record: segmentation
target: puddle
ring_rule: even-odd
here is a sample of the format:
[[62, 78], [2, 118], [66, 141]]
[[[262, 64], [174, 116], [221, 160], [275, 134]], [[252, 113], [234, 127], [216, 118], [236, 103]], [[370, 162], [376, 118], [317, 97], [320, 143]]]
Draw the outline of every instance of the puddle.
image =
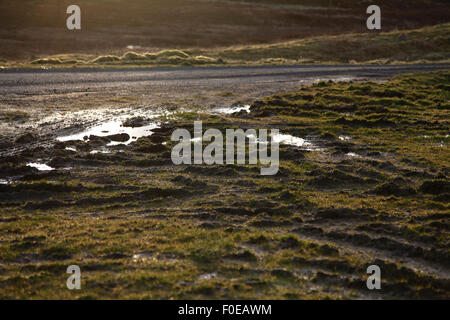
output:
[[[74, 134], [56, 137], [58, 141], [63, 142], [76, 140], [81, 141], [89, 141], [89, 136], [93, 135], [103, 137], [120, 134], [128, 134], [129, 138], [127, 141], [110, 141], [106, 146], [127, 145], [143, 137], [152, 135], [153, 130], [160, 127], [160, 123], [156, 121], [154, 122], [147, 122], [153, 119], [162, 116], [166, 116], [174, 113], [166, 110], [149, 110], [141, 109], [135, 110], [129, 109], [113, 110], [109, 115], [108, 111], [102, 110], [96, 110], [88, 115], [84, 113], [76, 116], [72, 115], [72, 117], [78, 117], [85, 120], [89, 117], [90, 121], [97, 119], [113, 118], [97, 125], [88, 128], [80, 132]], [[304, 148], [309, 151], [316, 151], [321, 150], [305, 139], [286, 134], [273, 135], [274, 141], [281, 144]], [[213, 111], [226, 114], [242, 111], [250, 112], [250, 105], [245, 105], [241, 106], [236, 106], [212, 109]], [[147, 124], [139, 127], [123, 127], [124, 121], [135, 117], [142, 117], [146, 119]], [[110, 151], [95, 150], [91, 153], [106, 153]], [[190, 142], [195, 142], [200, 140], [200, 138], [193, 138]], [[68, 146], [66, 150], [76, 151], [76, 149]], [[350, 138], [342, 135], [342, 139]], [[79, 122], [83, 122], [81, 119]]]
[[299, 147], [307, 147], [312, 145], [311, 143], [306, 141], [305, 139], [286, 134], [279, 134], [273, 136], [273, 140], [281, 144], [289, 145]]
[[351, 157], [361, 158], [361, 156], [355, 153], [351, 152], [350, 152], [345, 155]]
[[215, 272], [211, 273], [209, 273], [203, 274], [198, 277], [198, 280], [209, 280], [213, 279], [217, 277], [217, 273]]
[[219, 113], [230, 114], [244, 110], [248, 113], [250, 112], [250, 105], [246, 105], [242, 106], [237, 106], [218, 108], [212, 110]]
[[[317, 151], [321, 150], [321, 149], [305, 139], [293, 136], [293, 135], [278, 133], [280, 134], [274, 135], [272, 136], [274, 141], [279, 143], [280, 144], [293, 146], [298, 147], [300, 147], [308, 151]], [[262, 144], [267, 144], [267, 142], [260, 142]], [[252, 135], [248, 135], [249, 138], [254, 136]], [[257, 138], [257, 140], [255, 141], [259, 142]]]
[[76, 152], [77, 151], [76, 148], [70, 147], [66, 147], [65, 150], [72, 151]]
[[[274, 141], [279, 143], [280, 144], [289, 145], [297, 147], [302, 147], [309, 151], [317, 150], [321, 149], [312, 144], [312, 143], [302, 138], [297, 137], [287, 134], [276, 134], [278, 135], [273, 135], [273, 139]], [[255, 139], [255, 141], [261, 144], [267, 144], [267, 142], [262, 142], [254, 136], [254, 135], [250, 134], [246, 137]], [[190, 142], [197, 142], [202, 140], [201, 136], [200, 138], [194, 138], [190, 139]]]
[[103, 137], [112, 135], [126, 133], [131, 137], [126, 141], [122, 142], [114, 141], [109, 142], [106, 146], [112, 146], [122, 144], [126, 145], [131, 143], [135, 141], [141, 137], [148, 136], [152, 134], [152, 130], [159, 127], [159, 124], [153, 123], [140, 127], [122, 127], [122, 121], [118, 120], [119, 121], [112, 121], [106, 122], [97, 126], [92, 127], [84, 131], [80, 132], [76, 134], [59, 137], [58, 136], [57, 140], [63, 142], [75, 140], [80, 140], [89, 141], [89, 139], [85, 140], [84, 137], [92, 135]]
[[[310, 142], [305, 139], [293, 136], [293, 135], [286, 134], [282, 134], [278, 133], [280, 134], [274, 135], [272, 136], [274, 141], [280, 144], [293, 146], [296, 147], [300, 147], [308, 151], [319, 151], [324, 150], [314, 145]], [[250, 134], [246, 137], [255, 139], [255, 143], [256, 142], [263, 145], [267, 144], [269, 142], [262, 142], [252, 134]], [[201, 136], [200, 138], [194, 138], [190, 139], [190, 142], [197, 142], [202, 140]], [[270, 141], [270, 137], [268, 140]]]
[[37, 169], [40, 171], [48, 171], [55, 170], [55, 169], [45, 164], [37, 163], [27, 163], [27, 166], [36, 168]]
[[[75, 112], [67, 114], [57, 114], [42, 120], [42, 123], [61, 121], [68, 125], [76, 123], [84, 123], [88, 124], [94, 122], [101, 122], [98, 124], [92, 125], [76, 133], [68, 135], [62, 135], [56, 138], [58, 141], [63, 142], [74, 140], [83, 141], [90, 141], [84, 138], [93, 135], [102, 137], [119, 134], [128, 134], [130, 138], [126, 141], [110, 141], [107, 146], [122, 145], [126, 145], [131, 143], [142, 137], [151, 135], [153, 129], [157, 128], [161, 125], [155, 118], [172, 114], [174, 112], [160, 109], [153, 109], [143, 108], [139, 109], [125, 108], [126, 109], [109, 110], [105, 109], [85, 111]], [[141, 126], [130, 127], [122, 125], [126, 121], [137, 117], [145, 119], [145, 124]]]

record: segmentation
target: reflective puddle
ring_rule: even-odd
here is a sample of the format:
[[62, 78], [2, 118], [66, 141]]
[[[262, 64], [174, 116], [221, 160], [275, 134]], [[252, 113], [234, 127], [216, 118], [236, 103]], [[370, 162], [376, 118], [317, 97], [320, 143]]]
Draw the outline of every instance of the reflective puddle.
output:
[[[107, 143], [107, 146], [123, 145], [127, 145], [143, 137], [152, 135], [153, 130], [160, 127], [160, 123], [156, 121], [154, 122], [149, 122], [150, 120], [160, 116], [173, 114], [173, 112], [159, 110], [150, 112], [136, 110], [131, 113], [114, 116], [116, 119], [104, 122], [74, 134], [56, 137], [58, 141], [63, 142], [76, 140], [81, 141], [89, 141], [89, 136], [108, 137], [111, 141]], [[274, 141], [281, 144], [305, 148], [308, 150], [320, 150], [315, 146], [310, 142], [302, 138], [296, 137], [292, 135], [282, 133], [273, 136]], [[243, 105], [241, 106], [233, 106], [213, 109], [214, 112], [226, 114], [230, 114], [242, 111], [250, 112], [250, 105]], [[145, 118], [145, 125], [135, 127], [123, 126], [124, 122], [137, 116], [141, 116]], [[110, 137], [118, 134], [127, 134], [129, 138], [124, 141], [123, 137], [117, 141], [115, 137]], [[344, 140], [350, 139], [350, 137], [340, 135], [339, 139]], [[95, 150], [91, 153], [106, 153], [105, 151]], [[193, 138], [190, 142], [195, 142], [201, 139], [197, 138]], [[72, 147], [67, 147], [66, 150], [77, 151]]]
[[89, 141], [89, 136], [93, 135], [101, 137], [106, 137], [118, 134], [128, 134], [129, 138], [127, 141], [112, 141], [107, 144], [109, 146], [123, 144], [127, 145], [135, 141], [141, 137], [148, 136], [152, 134], [152, 130], [159, 127], [159, 124], [153, 123], [144, 126], [138, 127], [122, 127], [122, 121], [110, 121], [88, 129], [79, 133], [65, 136], [58, 137], [57, 140], [63, 142], [75, 140], [82, 140]]
[[235, 106], [219, 108], [214, 109], [214, 111], [219, 113], [230, 114], [242, 111], [243, 110], [247, 112], [248, 114], [250, 111], [250, 105], [244, 105], [242, 106]]
[[351, 157], [361, 158], [361, 156], [353, 152], [350, 152], [345, 155]]
[[[304, 148], [305, 150], [312, 151], [318, 151], [321, 149], [305, 139], [293, 136], [293, 135], [278, 133], [280, 134], [272, 135], [273, 141], [283, 145], [287, 145], [291, 146]], [[267, 142], [260, 142], [257, 138], [256, 141], [262, 144], [267, 144]], [[248, 135], [249, 138], [256, 138], [252, 135]]]
[[203, 274], [198, 277], [198, 280], [209, 280], [213, 279], [217, 277], [217, 273], [215, 272], [211, 273], [209, 273]]
[[[160, 109], [155, 110], [143, 109], [127, 109], [115, 110], [111, 112], [102, 109], [93, 111], [88, 114], [86, 112], [74, 114], [65, 117], [78, 120], [81, 123], [91, 121], [98, 119], [100, 123], [89, 127], [73, 134], [60, 136], [56, 139], [61, 142], [74, 141], [72, 140], [89, 141], [89, 136], [108, 137], [110, 141], [107, 146], [121, 145], [120, 144], [126, 145], [131, 143], [142, 137], [151, 135], [153, 129], [158, 128], [160, 125], [156, 118], [173, 114], [173, 112]], [[123, 134], [123, 136], [119, 138], [113, 136]], [[127, 125], [127, 123], [134, 123], [134, 125]], [[127, 133], [128, 137], [124, 135]]]
[[273, 135], [273, 141], [282, 144], [294, 146], [299, 147], [306, 147], [311, 146], [311, 143], [306, 141], [305, 139], [286, 134], [279, 134], [277, 135]]
[[27, 166], [35, 168], [39, 170], [40, 171], [48, 171], [55, 170], [55, 169], [45, 164], [37, 163], [27, 163]]
[[[297, 137], [287, 134], [282, 134], [278, 133], [280, 134], [272, 135], [273, 141], [280, 144], [293, 146], [302, 148], [309, 151], [317, 151], [322, 150], [305, 139]], [[268, 142], [261, 141], [256, 137], [252, 134], [246, 135], [246, 136], [246, 137], [262, 145], [268, 144]], [[197, 142], [202, 141], [202, 137], [191, 138], [189, 142]], [[272, 141], [268, 137], [269, 142]]]
[[[127, 145], [143, 137], [149, 136], [153, 134], [153, 130], [160, 127], [160, 122], [155, 120], [158, 117], [170, 115], [175, 112], [165, 110], [130, 110], [126, 113], [114, 114], [109, 115], [109, 120], [99, 124], [90, 127], [74, 134], [67, 135], [56, 137], [59, 142], [75, 141], [90, 141], [90, 136], [105, 137], [107, 142], [106, 146]], [[317, 151], [321, 149], [305, 139], [291, 135], [279, 133], [273, 136], [274, 141], [280, 144], [303, 148], [309, 151]], [[214, 112], [226, 114], [230, 114], [242, 111], [250, 112], [250, 105], [240, 105], [213, 109]], [[124, 123], [133, 122], [128, 120], [135, 120], [136, 116], [144, 119], [136, 126], [124, 126]], [[95, 117], [104, 118], [105, 114], [101, 111], [97, 111], [91, 116]], [[109, 153], [109, 151], [104, 149], [91, 151], [92, 154], [101, 153]], [[340, 135], [339, 139], [344, 140], [350, 139], [350, 137]], [[77, 151], [74, 147], [66, 147], [66, 150]], [[200, 140], [200, 138], [193, 138], [190, 142], [195, 142]], [[48, 168], [40, 166], [41, 170], [52, 170]], [[115, 135], [123, 135], [118, 137]], [[256, 142], [259, 142], [257, 138]]]

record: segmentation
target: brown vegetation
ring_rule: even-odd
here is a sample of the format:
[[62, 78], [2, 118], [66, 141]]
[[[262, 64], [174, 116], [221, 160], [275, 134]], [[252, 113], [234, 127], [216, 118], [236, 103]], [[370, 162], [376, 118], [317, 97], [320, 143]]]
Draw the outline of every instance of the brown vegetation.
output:
[[[62, 53], [84, 53], [121, 55], [126, 52], [129, 45], [140, 46], [143, 51], [153, 51], [166, 48], [211, 48], [221, 46], [268, 43], [304, 38], [313, 36], [360, 32], [367, 32], [365, 25], [365, 3], [352, 1], [352, 6], [346, 1], [333, 1], [331, 9], [303, 7], [297, 5], [324, 5], [323, 1], [307, 1], [303, 0], [291, 1], [255, 1], [251, 3], [227, 1], [177, 0], [162, 0], [146, 1], [142, 0], [120, 1], [103, 0], [99, 1], [80, 0], [76, 3], [82, 8], [82, 31], [69, 31], [66, 27], [66, 8], [73, 1], [41, 0], [28, 1], [0, 1], [0, 59], [27, 59]], [[421, 0], [413, 2], [398, 1], [380, 2], [383, 7], [383, 31], [417, 28], [422, 26], [448, 22], [449, 6], [439, 0], [429, 1]]]

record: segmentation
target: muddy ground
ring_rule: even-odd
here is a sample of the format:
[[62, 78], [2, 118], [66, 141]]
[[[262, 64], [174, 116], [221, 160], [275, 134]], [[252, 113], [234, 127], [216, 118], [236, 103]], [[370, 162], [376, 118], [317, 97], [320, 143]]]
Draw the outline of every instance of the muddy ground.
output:
[[[0, 154], [0, 298], [213, 298], [296, 299], [327, 298], [384, 299], [427, 298], [448, 299], [450, 295], [449, 216], [449, 101], [450, 73], [442, 72], [398, 76], [388, 82], [317, 82], [313, 84], [285, 83], [276, 86], [242, 85], [214, 91], [198, 87], [194, 96], [190, 90], [165, 92], [113, 91], [35, 95], [7, 95], [2, 98]], [[204, 129], [211, 128], [276, 128], [292, 138], [281, 143], [279, 174], [261, 177], [258, 165], [173, 165], [170, 157], [172, 132], [177, 128], [192, 130], [194, 120], [202, 120]], [[366, 267], [373, 264], [380, 266], [382, 274], [382, 290], [371, 291], [366, 288]], [[73, 264], [79, 265], [82, 273], [82, 289], [73, 291], [66, 289], [66, 267]]]

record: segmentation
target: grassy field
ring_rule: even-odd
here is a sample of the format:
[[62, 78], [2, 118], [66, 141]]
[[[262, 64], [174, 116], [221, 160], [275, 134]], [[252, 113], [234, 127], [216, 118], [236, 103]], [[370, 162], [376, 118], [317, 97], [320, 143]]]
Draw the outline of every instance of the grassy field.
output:
[[[120, 56], [129, 51], [128, 46], [139, 47], [139, 52], [154, 52], [166, 49], [221, 48], [232, 46], [277, 43], [314, 37], [355, 33], [366, 33], [366, 1], [332, 0], [330, 8], [328, 0], [245, 1], [171, 0], [95, 0], [81, 0], [77, 2], [82, 11], [82, 31], [69, 31], [66, 27], [66, 7], [74, 2], [67, 0], [28, 0], [26, 1], [0, 1], [0, 60], [13, 61], [28, 61], [57, 54], [70, 54], [113, 55]], [[382, 27], [384, 32], [396, 30], [409, 30], [449, 22], [449, 5], [443, 0], [420, 0], [412, 1], [396, 0], [376, 2], [382, 7]]]
[[[449, 128], [450, 72], [441, 72], [399, 76], [385, 83], [358, 82], [344, 83], [322, 82], [293, 91], [264, 98], [253, 103], [248, 114], [244, 112], [227, 115], [182, 111], [165, 118], [166, 124], [149, 137], [145, 137], [127, 146], [110, 147], [112, 153], [89, 153], [109, 141], [92, 138], [88, 141], [54, 142], [55, 146], [25, 147], [18, 155], [2, 156], [0, 170], [3, 177], [22, 173], [21, 177], [11, 184], [0, 184], [0, 298], [56, 298], [77, 299], [100, 298], [217, 298], [286, 299], [337, 298], [450, 298], [449, 205]], [[170, 157], [170, 135], [175, 128], [191, 128], [195, 119], [203, 120], [204, 128], [278, 128], [284, 133], [307, 139], [315, 148], [305, 148], [282, 145], [280, 152], [281, 168], [276, 176], [262, 177], [257, 166], [244, 165], [212, 166], [173, 166]], [[382, 272], [382, 290], [374, 292], [366, 289], [366, 267], [372, 264], [380, 265]], [[66, 288], [66, 267], [71, 264], [80, 265], [82, 273], [82, 289], [71, 291]], [[56, 171], [40, 172], [24, 165], [37, 159], [48, 159]], [[21, 117], [9, 116], [10, 121], [27, 121]], [[24, 143], [27, 139], [23, 137], [14, 144]]]
[[393, 31], [388, 33], [362, 34], [354, 34], [334, 36], [326, 36], [267, 45], [237, 46], [229, 48], [213, 49], [164, 50], [157, 52], [127, 52], [121, 56], [113, 55], [63, 54], [37, 59], [23, 63], [12, 62], [4, 63], [4, 67], [15, 67], [38, 68], [43, 66], [55, 68], [60, 67], [64, 68], [71, 67], [83, 68], [90, 67], [122, 67], [159, 66], [165, 65], [174, 66], [225, 65], [256, 65], [273, 64], [277, 65], [300, 64], [334, 64], [357, 63], [381, 64], [448, 62], [450, 58], [450, 43], [448, 39], [450, 32], [450, 23], [440, 25], [405, 31]]

